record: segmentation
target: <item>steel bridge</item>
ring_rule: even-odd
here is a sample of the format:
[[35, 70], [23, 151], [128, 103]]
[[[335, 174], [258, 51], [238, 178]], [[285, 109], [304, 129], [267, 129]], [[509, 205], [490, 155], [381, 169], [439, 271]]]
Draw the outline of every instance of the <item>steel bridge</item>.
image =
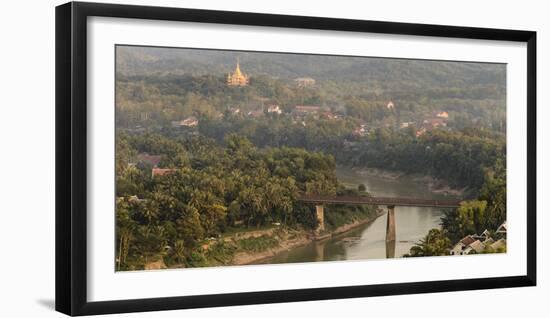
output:
[[317, 204], [340, 204], [363, 205], [375, 205], [398, 206], [434, 207], [447, 208], [457, 208], [460, 204], [461, 200], [445, 200], [423, 199], [399, 197], [383, 197], [361, 196], [326, 196], [304, 195], [299, 197], [298, 196], [298, 201]]
[[461, 200], [443, 200], [425, 199], [398, 197], [383, 197], [361, 196], [331, 196], [309, 195], [302, 195], [296, 200], [306, 203], [311, 203], [316, 205], [316, 215], [318, 222], [318, 226], [316, 232], [319, 233], [324, 230], [324, 205], [331, 204], [362, 205], [387, 205], [388, 213], [386, 228], [386, 257], [394, 257], [395, 251], [396, 230], [395, 221], [395, 215], [394, 210], [395, 206], [450, 208], [455, 208], [460, 206]]

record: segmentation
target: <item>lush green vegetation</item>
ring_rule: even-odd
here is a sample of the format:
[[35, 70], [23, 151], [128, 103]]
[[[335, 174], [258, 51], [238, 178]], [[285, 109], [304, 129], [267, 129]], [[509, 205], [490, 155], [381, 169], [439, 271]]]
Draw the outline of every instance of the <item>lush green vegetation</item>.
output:
[[256, 52], [154, 48], [149, 47], [129, 47], [117, 46], [117, 72], [126, 76], [154, 76], [159, 78], [192, 76], [196, 77], [216, 75], [223, 78], [233, 67], [239, 58], [243, 71], [253, 76], [252, 79], [263, 76], [285, 80], [306, 76], [332, 83], [332, 85], [346, 86], [339, 94], [339, 89], [324, 89], [328, 95], [335, 94], [349, 96], [360, 94], [381, 94], [392, 90], [392, 97], [400, 93], [404, 95], [414, 92], [419, 95], [429, 92], [436, 96], [458, 97], [462, 100], [465, 96], [482, 99], [490, 97], [500, 97], [505, 90], [506, 74], [504, 65], [478, 63], [376, 58], [367, 58], [344, 56], [331, 56], [296, 54], [284, 54]]
[[[193, 115], [200, 119], [199, 133], [221, 142], [227, 134], [235, 133], [246, 137], [258, 147], [295, 147], [332, 154], [338, 163], [364, 167], [378, 167], [408, 172], [419, 172], [450, 181], [455, 186], [468, 186], [477, 190], [483, 184], [483, 170], [493, 164], [496, 158], [505, 153], [504, 95], [501, 88], [473, 94], [471, 87], [455, 88], [449, 96], [436, 89], [422, 91], [422, 96], [416, 90], [406, 94], [400, 90], [389, 95], [403, 99], [392, 98], [398, 106], [393, 110], [386, 107], [387, 99], [381, 96], [353, 95], [322, 97], [326, 89], [322, 83], [312, 88], [297, 87], [281, 79], [277, 80], [262, 76], [256, 77], [250, 86], [239, 88], [226, 87], [223, 76], [216, 77], [208, 76], [143, 75], [138, 77], [120, 77], [117, 82], [117, 126], [130, 128], [136, 125], [168, 130], [171, 122]], [[287, 114], [298, 104], [310, 104], [325, 105], [325, 109], [341, 116], [336, 119], [306, 117], [298, 120], [290, 115], [267, 115], [259, 118], [251, 118], [245, 113], [261, 109], [271, 103], [280, 105]], [[450, 113], [447, 128], [430, 131], [417, 139], [415, 134], [424, 117], [429, 117], [436, 110], [444, 110]], [[366, 124], [370, 132], [367, 137], [359, 137], [353, 134], [360, 124]], [[346, 82], [330, 82], [339, 93], [351, 84]], [[408, 128], [399, 129], [401, 122], [412, 122]], [[240, 113], [234, 116], [229, 109], [239, 109]]]
[[277, 239], [272, 236], [265, 235], [255, 238], [249, 238], [243, 239], [238, 241], [240, 248], [245, 251], [256, 252], [261, 252], [274, 247], [278, 246], [279, 242]]
[[[485, 171], [484, 183], [477, 198], [473, 200], [463, 202], [457, 209], [446, 210], [442, 222], [442, 229], [432, 229], [425, 238], [411, 248], [408, 256], [427, 256], [448, 255], [448, 250], [461, 239], [466, 236], [480, 234], [487, 229], [490, 233], [491, 237], [498, 239], [505, 237], [501, 234], [497, 234], [493, 232], [506, 220], [506, 177], [505, 170], [500, 160], [498, 160], [493, 168]], [[504, 247], [494, 250], [490, 246], [485, 249], [484, 253], [497, 253], [506, 252], [506, 245]]]
[[[328, 110], [346, 115], [359, 121], [370, 123], [394, 123], [420, 121], [435, 112], [444, 111], [449, 112], [449, 127], [456, 129], [472, 127], [482, 127], [501, 132], [505, 131], [505, 109], [506, 71], [503, 65], [493, 64], [347, 57], [194, 50], [172, 50], [153, 48], [117, 47], [117, 127], [132, 127], [136, 125], [168, 125], [171, 120], [179, 120], [186, 116], [195, 115], [207, 119], [216, 119], [231, 108], [240, 108], [242, 114], [270, 104], [279, 104], [284, 112], [289, 112], [298, 104], [323, 106]], [[225, 76], [232, 70], [239, 57], [243, 71], [251, 75], [250, 86], [237, 88], [225, 86]], [[317, 81], [312, 87], [298, 87], [293, 81], [296, 77], [311, 76]], [[386, 104], [391, 100], [396, 104], [395, 109], [387, 109]], [[142, 119], [141, 113], [149, 113]]]
[[432, 130], [416, 138], [414, 127], [399, 130], [382, 127], [374, 129], [372, 133], [367, 136], [359, 138], [352, 135], [357, 120], [351, 118], [344, 120], [317, 120], [314, 125], [305, 126], [292, 124], [291, 119], [272, 118], [260, 120], [242, 120], [234, 119], [222, 122], [218, 121], [204, 121], [200, 128], [201, 134], [220, 140], [228, 133], [235, 133], [245, 136], [260, 147], [274, 147], [287, 146], [303, 148], [314, 151], [322, 151], [333, 155], [339, 164], [363, 167], [372, 167], [414, 173], [426, 174], [449, 181], [454, 187], [469, 187], [477, 191], [483, 184], [485, 169], [492, 167], [498, 159], [504, 161], [506, 150], [505, 135], [478, 127], [460, 130]]
[[[505, 152], [505, 68], [501, 65], [470, 63], [375, 59], [239, 52], [227, 52], [119, 47], [117, 53], [117, 127], [131, 129], [138, 127], [169, 131], [171, 122], [193, 115], [200, 119], [199, 133], [222, 143], [226, 135], [234, 133], [247, 137], [257, 147], [293, 147], [333, 154], [337, 163], [365, 167], [378, 167], [408, 172], [428, 174], [451, 182], [453, 186], [479, 189], [483, 182], [484, 169], [492, 166]], [[225, 76], [233, 67], [237, 57], [241, 57], [243, 69], [253, 75], [249, 86], [236, 88], [225, 85]], [[424, 120], [441, 111], [446, 111], [449, 115], [446, 125], [416, 138], [416, 133]], [[309, 115], [299, 118], [290, 115], [295, 105], [319, 105], [325, 111], [335, 114], [339, 118], [329, 118]], [[294, 85], [293, 78], [306, 75], [315, 77], [317, 83], [309, 88]], [[284, 112], [280, 115], [267, 114], [266, 107], [272, 104], [279, 105]], [[367, 136], [358, 136], [353, 132], [361, 125], [365, 125], [368, 132]], [[264, 116], [252, 117], [246, 113], [263, 109]], [[390, 99], [394, 102], [395, 108], [385, 107]], [[407, 123], [408, 127], [402, 128], [401, 123]]]
[[504, 162], [506, 153], [504, 136], [480, 129], [467, 129], [459, 131], [453, 131], [433, 130], [417, 138], [410, 131], [396, 133], [383, 129], [378, 129], [369, 141], [359, 145], [346, 153], [348, 157], [343, 161], [358, 166], [368, 166], [386, 169], [392, 169], [409, 173], [421, 173], [426, 174], [449, 181], [454, 187], [468, 187], [476, 191], [480, 189], [485, 179], [485, 170], [492, 169], [497, 161]]
[[[441, 255], [443, 247], [468, 234], [496, 228], [506, 217], [505, 69], [502, 65], [470, 63], [233, 52], [117, 47], [116, 120], [117, 269], [141, 269], [149, 262], [161, 259], [168, 266], [202, 266], [230, 264], [238, 252], [258, 253], [275, 247], [292, 231], [310, 231], [318, 227], [313, 207], [296, 202], [298, 194], [341, 194], [366, 195], [364, 186], [357, 190], [343, 189], [335, 175], [335, 165], [380, 168], [427, 175], [448, 181], [452, 187], [467, 187], [469, 201], [459, 208], [446, 213], [441, 230], [433, 231], [411, 252], [412, 256]], [[367, 207], [333, 206], [325, 209], [325, 223], [328, 230], [375, 215], [375, 209]], [[225, 84], [225, 74], [233, 69], [236, 57], [240, 57], [243, 70], [251, 75], [250, 86], [230, 87]], [[283, 233], [233, 240], [232, 235], [251, 229], [270, 229], [276, 223]], [[439, 112], [447, 112], [449, 116], [443, 125], [418, 134], [424, 122]], [[137, 156], [144, 153], [161, 156], [159, 168], [172, 169], [163, 175], [153, 176], [151, 164]], [[300, 114], [292, 113], [296, 105], [318, 105], [319, 113]], [[173, 122], [178, 122], [191, 116], [197, 117], [199, 124], [195, 127], [173, 127]], [[293, 79], [304, 76], [315, 77], [315, 85], [304, 87], [296, 84]], [[267, 113], [268, 105], [279, 105], [282, 114]], [[390, 99], [396, 107], [387, 107]]]
[[339, 227], [353, 222], [362, 220], [369, 219], [373, 216], [375, 212], [373, 209], [366, 206], [351, 206], [337, 205], [335, 206], [327, 206], [325, 214], [325, 228], [329, 230], [333, 230]]
[[504, 168], [498, 161], [495, 169], [488, 170], [485, 174], [485, 181], [478, 197], [474, 200], [464, 202], [458, 209], [452, 210], [447, 212], [442, 220], [442, 225], [450, 239], [454, 242], [467, 235], [477, 233], [481, 233], [485, 230], [494, 231], [506, 220], [506, 176]]
[[449, 238], [445, 235], [444, 231], [437, 229], [431, 229], [424, 239], [414, 245], [410, 250], [409, 254], [405, 255], [405, 257], [435, 256], [441, 256], [448, 255], [448, 251], [451, 246], [451, 242]]
[[[234, 135], [228, 135], [222, 147], [210, 139], [198, 136], [170, 138], [157, 134], [131, 135], [119, 132], [117, 136], [117, 232], [121, 269], [142, 266], [152, 259], [163, 257], [169, 263], [179, 263], [188, 266], [199, 266], [205, 262], [201, 245], [207, 238], [217, 238], [229, 227], [260, 227], [279, 222], [284, 227], [313, 229], [318, 225], [312, 207], [295, 202], [299, 193], [335, 195], [339, 191], [347, 191], [339, 185], [335, 175], [335, 160], [329, 155], [288, 147], [258, 149], [245, 138]], [[137, 153], [153, 153], [162, 155], [161, 167], [175, 169], [163, 176], [151, 176], [151, 167], [143, 164], [133, 165], [123, 164], [135, 162]], [[276, 242], [268, 238], [239, 242], [239, 249], [247, 251], [257, 251], [274, 246]], [[361, 208], [364, 216], [373, 209]], [[358, 218], [357, 213], [352, 211], [348, 218]]]

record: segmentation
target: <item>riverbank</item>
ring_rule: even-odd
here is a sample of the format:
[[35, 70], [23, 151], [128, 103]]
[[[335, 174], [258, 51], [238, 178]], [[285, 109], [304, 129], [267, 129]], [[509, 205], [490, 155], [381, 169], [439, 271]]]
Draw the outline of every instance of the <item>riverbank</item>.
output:
[[452, 187], [448, 181], [421, 174], [409, 174], [399, 171], [393, 171], [376, 168], [345, 168], [350, 169], [359, 175], [362, 175], [366, 177], [375, 177], [391, 181], [399, 182], [404, 179], [407, 179], [425, 186], [431, 193], [443, 195], [447, 195], [459, 197], [465, 196], [468, 192], [468, 187], [458, 188]]
[[280, 245], [258, 253], [242, 252], [236, 253], [230, 265], [242, 265], [253, 264], [276, 256], [281, 253], [286, 252], [294, 248], [300, 247], [318, 240], [325, 240], [352, 230], [372, 222], [385, 213], [386, 212], [381, 209], [377, 210], [375, 215], [340, 226], [330, 231], [326, 231], [320, 234], [316, 234], [310, 231], [293, 231], [294, 238], [284, 240], [280, 241]]
[[[232, 233], [227, 233], [223, 236], [218, 238], [203, 242], [194, 256], [201, 259], [199, 267], [228, 266], [253, 264], [266, 261], [283, 253], [306, 245], [316, 241], [324, 241], [375, 221], [375, 220], [386, 212], [381, 209], [377, 209], [374, 214], [359, 219], [355, 218], [352, 222], [341, 225], [330, 230], [326, 230], [319, 233], [309, 230], [287, 228], [279, 225], [264, 228], [236, 231]], [[170, 268], [184, 268], [184, 264], [165, 264], [162, 258], [145, 264], [145, 269], [152, 270]]]
[[[228, 228], [220, 237], [208, 239], [202, 242], [200, 247], [194, 251], [192, 267], [202, 267], [318, 261], [322, 259], [361, 259], [386, 257], [385, 245], [379, 243], [385, 230], [385, 220], [378, 219], [385, 211], [372, 209], [368, 211], [358, 207], [341, 207], [336, 206], [325, 209], [325, 230], [318, 234], [310, 230], [289, 228], [277, 223], [270, 224], [259, 228]], [[338, 180], [348, 188], [357, 188], [359, 184], [364, 184], [371, 195], [380, 196], [415, 197], [433, 199], [443, 198], [455, 194], [462, 193], [467, 189], [445, 189], [446, 184], [429, 177], [418, 175], [413, 176], [403, 173], [378, 169], [356, 169], [344, 167], [337, 167]], [[409, 252], [410, 247], [427, 231], [440, 223], [441, 211], [432, 211], [433, 209], [408, 207], [396, 209], [398, 217], [398, 226], [407, 225], [406, 235], [400, 237], [395, 251], [400, 255]], [[168, 268], [181, 267], [177, 264], [167, 264]], [[362, 240], [344, 240], [361, 236]], [[343, 251], [350, 248], [354, 251], [348, 253]], [[441, 191], [448, 191], [444, 195]], [[454, 192], [448, 190], [460, 190]]]

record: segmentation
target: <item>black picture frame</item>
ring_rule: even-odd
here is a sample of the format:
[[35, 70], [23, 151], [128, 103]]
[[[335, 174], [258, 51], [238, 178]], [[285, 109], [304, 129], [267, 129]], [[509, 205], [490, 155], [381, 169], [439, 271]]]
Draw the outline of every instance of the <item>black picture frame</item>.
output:
[[[83, 315], [194, 308], [346, 298], [514, 287], [536, 285], [536, 32], [511, 30], [357, 20], [235, 12], [160, 7], [72, 2], [56, 7], [56, 232], [56, 310], [69, 315]], [[87, 117], [86, 112], [87, 18], [92, 16], [156, 20], [181, 21], [256, 26], [345, 31], [405, 35], [523, 42], [527, 44], [527, 203], [526, 211], [527, 223], [527, 275], [520, 276], [356, 286], [238, 293], [91, 302], [87, 302], [87, 220], [86, 216], [87, 198]]]

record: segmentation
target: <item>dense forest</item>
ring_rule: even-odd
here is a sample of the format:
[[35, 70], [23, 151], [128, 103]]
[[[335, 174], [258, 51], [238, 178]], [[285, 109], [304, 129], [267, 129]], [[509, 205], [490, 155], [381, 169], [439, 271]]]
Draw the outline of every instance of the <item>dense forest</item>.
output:
[[[433, 61], [333, 56], [222, 51], [125, 47], [120, 45], [117, 49], [117, 125], [129, 127], [137, 124], [156, 125], [168, 125], [170, 120], [177, 120], [184, 116], [197, 115], [208, 118], [218, 118], [230, 108], [239, 108], [243, 110], [256, 110], [273, 103], [280, 105], [287, 112], [298, 104], [323, 106], [332, 111], [341, 113], [365, 122], [372, 123], [386, 119], [395, 122], [416, 121], [435, 111], [449, 111], [449, 125], [460, 129], [475, 125], [505, 132], [506, 70], [502, 64]], [[236, 88], [225, 85], [225, 76], [232, 71], [238, 58], [244, 71], [251, 75], [250, 85]], [[316, 79], [315, 85], [306, 87], [296, 86], [293, 80], [305, 76]], [[147, 122], [141, 123], [139, 113], [150, 112]], [[398, 106], [389, 111], [385, 106], [391, 100]]]
[[294, 125], [289, 120], [275, 118], [263, 120], [230, 120], [222, 123], [205, 121], [198, 130], [204, 135], [220, 140], [229, 132], [245, 136], [261, 147], [274, 147], [287, 146], [303, 148], [314, 151], [321, 151], [334, 155], [338, 164], [360, 167], [371, 167], [402, 171], [409, 173], [423, 173], [450, 181], [453, 186], [479, 189], [483, 182], [485, 169], [490, 168], [497, 160], [505, 158], [506, 148], [504, 135], [484, 129], [472, 128], [452, 131], [434, 130], [419, 137], [415, 136], [414, 127], [398, 130], [382, 127], [373, 130], [372, 134], [361, 138], [353, 137], [354, 120], [319, 120], [312, 126]]
[[[239, 228], [260, 228], [277, 223], [283, 228], [314, 230], [317, 226], [317, 220], [311, 206], [299, 204], [296, 200], [298, 193], [335, 195], [340, 194], [368, 195], [358, 190], [346, 189], [339, 184], [334, 173], [335, 162], [333, 157], [322, 153], [287, 147], [258, 149], [245, 138], [237, 135], [228, 135], [222, 145], [203, 137], [167, 138], [159, 134], [131, 135], [120, 133], [117, 137], [117, 220], [119, 269], [137, 269], [162, 254], [165, 263], [182, 266], [202, 266], [219, 263], [212, 254], [201, 247], [207, 239], [216, 237]], [[352, 207], [340, 206], [326, 212], [327, 224], [335, 226], [362, 217], [373, 215], [375, 210], [369, 207]], [[151, 176], [151, 166], [141, 164], [128, 166], [127, 162], [137, 162], [137, 153], [154, 153], [163, 156], [159, 166], [165, 169], [174, 169], [164, 176]], [[222, 246], [215, 245], [218, 254]], [[259, 243], [249, 240], [247, 245]]]
[[[279, 245], [283, 241], [315, 230], [319, 224], [313, 207], [301, 204], [296, 199], [301, 194], [368, 195], [363, 187], [348, 190], [338, 182], [334, 171], [337, 165], [364, 168], [374, 168], [426, 175], [446, 181], [453, 187], [466, 189], [464, 203], [457, 209], [446, 211], [440, 229], [435, 229], [413, 248], [409, 256], [446, 255], [450, 246], [465, 235], [495, 228], [506, 220], [506, 70], [504, 65], [475, 63], [223, 51], [147, 48], [118, 46], [116, 81], [116, 159], [117, 270], [143, 269], [149, 263], [159, 259], [169, 267], [186, 267], [230, 264], [239, 252], [261, 252]], [[327, 232], [348, 223], [376, 217], [377, 207], [334, 206], [327, 209], [325, 219]], [[238, 60], [251, 77], [248, 85], [237, 87], [227, 85], [226, 77]], [[269, 235], [234, 237], [256, 229], [277, 230]], [[313, 84], [298, 85], [295, 78], [310, 77]], [[315, 111], [298, 112], [298, 105], [310, 105]], [[142, 159], [144, 155], [158, 158], [158, 163]]]
[[198, 77], [216, 75], [225, 75], [232, 70], [236, 61], [240, 60], [244, 70], [256, 77], [261, 76], [285, 80], [306, 76], [317, 79], [330, 80], [347, 84], [351, 82], [366, 84], [377, 83], [377, 87], [388, 89], [394, 87], [401, 91], [407, 90], [421, 92], [426, 88], [438, 88], [450, 91], [475, 87], [468, 90], [471, 95], [479, 91], [479, 87], [490, 86], [504, 92], [506, 76], [505, 69], [502, 64], [463, 62], [452, 62], [423, 60], [321, 55], [210, 50], [182, 49], [170, 49], [150, 47], [139, 47], [117, 46], [117, 72], [127, 76], [146, 76], [153, 75], [158, 78], [166, 77], [170, 75]]
[[[482, 233], [487, 230], [489, 238], [493, 240], [505, 239], [507, 235], [495, 232], [502, 223], [506, 221], [506, 174], [502, 161], [498, 160], [493, 168], [486, 171], [483, 185], [478, 195], [478, 197], [472, 200], [462, 202], [459, 208], [446, 210], [442, 219], [441, 225], [441, 229], [433, 229], [427, 234], [425, 238], [413, 246], [410, 251], [406, 256], [412, 257], [425, 256], [438, 256], [449, 255], [449, 250], [461, 239], [469, 235]], [[498, 249], [494, 250], [490, 248], [485, 249], [482, 253], [497, 253], [506, 252], [506, 245]]]

